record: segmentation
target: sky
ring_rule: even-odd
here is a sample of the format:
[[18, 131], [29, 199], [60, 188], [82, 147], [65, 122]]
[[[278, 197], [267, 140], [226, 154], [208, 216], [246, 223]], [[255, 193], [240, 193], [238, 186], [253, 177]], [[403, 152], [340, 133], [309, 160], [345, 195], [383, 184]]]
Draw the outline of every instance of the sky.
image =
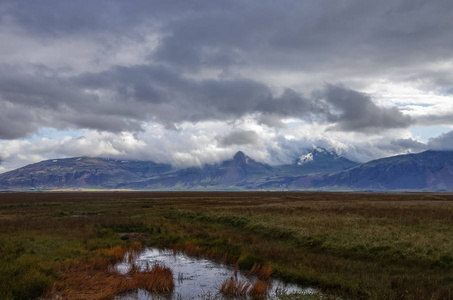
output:
[[355, 161], [363, 162], [382, 157], [427, 150], [453, 150], [453, 2], [449, 0], [388, 0], [374, 1], [352, 0], [257, 0], [103, 1], [43, 1], [0, 0], [0, 173], [45, 159], [84, 156], [95, 156], [156, 161], [182, 167], [214, 163], [230, 158], [239, 150], [257, 160], [274, 165], [292, 163], [313, 146], [326, 148]]

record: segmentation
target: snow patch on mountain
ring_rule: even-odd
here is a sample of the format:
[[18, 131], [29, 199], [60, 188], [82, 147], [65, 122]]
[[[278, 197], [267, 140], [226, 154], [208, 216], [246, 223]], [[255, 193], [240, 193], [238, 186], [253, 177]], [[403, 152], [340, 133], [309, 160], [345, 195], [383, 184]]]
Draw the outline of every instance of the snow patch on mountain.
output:
[[297, 163], [299, 165], [303, 165], [305, 163], [310, 162], [314, 160], [313, 153], [309, 153], [305, 155], [302, 155], [299, 159]]

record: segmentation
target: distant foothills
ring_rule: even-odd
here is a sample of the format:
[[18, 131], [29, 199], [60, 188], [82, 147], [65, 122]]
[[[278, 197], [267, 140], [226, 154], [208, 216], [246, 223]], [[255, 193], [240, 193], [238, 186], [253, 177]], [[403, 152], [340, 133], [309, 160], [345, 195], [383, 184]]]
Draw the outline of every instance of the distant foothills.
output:
[[0, 190], [7, 191], [86, 190], [153, 190], [180, 191], [197, 190], [222, 191], [233, 190], [308, 190], [359, 191], [453, 191], [453, 151], [426, 151], [421, 153], [401, 155], [375, 160], [361, 164], [349, 160], [325, 149], [313, 148], [310, 152], [289, 165], [273, 166], [258, 162], [239, 151], [232, 159], [216, 164], [209, 164], [201, 167], [175, 168], [170, 165], [146, 161], [119, 160], [103, 158], [82, 157], [48, 160], [26, 166], [0, 175]]

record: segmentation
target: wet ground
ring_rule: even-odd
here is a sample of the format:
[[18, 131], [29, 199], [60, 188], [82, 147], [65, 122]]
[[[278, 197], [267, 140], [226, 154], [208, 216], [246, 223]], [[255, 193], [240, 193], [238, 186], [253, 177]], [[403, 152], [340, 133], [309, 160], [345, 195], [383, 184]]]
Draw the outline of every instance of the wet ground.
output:
[[[122, 295], [116, 296], [114, 300], [125, 300], [166, 299], [211, 299], [215, 297], [222, 299], [222, 295], [219, 292], [222, 283], [234, 275], [234, 270], [232, 267], [216, 263], [210, 260], [190, 257], [180, 253], [175, 254], [169, 250], [162, 250], [154, 248], [150, 248], [143, 251], [132, 263], [128, 263], [127, 256], [123, 262], [116, 265], [116, 269], [121, 273], [126, 274], [134, 263], [138, 268], [145, 269], [149, 266], [156, 264], [164, 265], [172, 270], [174, 279], [175, 287], [172, 294], [164, 295], [153, 295], [143, 290], [138, 290]], [[281, 293], [288, 294], [312, 294], [317, 292], [314, 288], [303, 288], [293, 284], [286, 284], [277, 280], [272, 280], [271, 287], [269, 294], [271, 298]], [[237, 273], [238, 280], [254, 282], [255, 278], [249, 278], [240, 272]]]

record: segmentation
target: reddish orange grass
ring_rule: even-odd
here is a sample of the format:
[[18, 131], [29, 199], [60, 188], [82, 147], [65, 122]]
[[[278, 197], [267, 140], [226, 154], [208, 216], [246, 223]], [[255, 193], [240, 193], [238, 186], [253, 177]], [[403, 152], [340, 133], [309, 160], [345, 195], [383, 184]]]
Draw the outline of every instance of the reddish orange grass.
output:
[[96, 251], [104, 256], [92, 258], [84, 262], [72, 260], [65, 262], [60, 269], [58, 279], [42, 299], [54, 299], [58, 297], [62, 299], [94, 299], [111, 299], [115, 295], [139, 288], [158, 293], [172, 291], [174, 287], [173, 276], [171, 269], [160, 265], [154, 265], [153, 267], [141, 272], [137, 266], [133, 265], [127, 277], [114, 271], [112, 265], [117, 262], [122, 260], [125, 254], [129, 252], [129, 257], [134, 256], [142, 249], [141, 243], [133, 243], [130, 248], [113, 247], [108, 249], [101, 249]]
[[225, 295], [230, 296], [245, 296], [250, 286], [249, 282], [237, 280], [236, 278], [232, 277], [224, 281], [220, 289], [220, 292]]
[[173, 290], [174, 288], [173, 274], [170, 268], [156, 264], [150, 269], [140, 272], [135, 272], [132, 274], [129, 272], [132, 276], [130, 283], [132, 287], [145, 289], [151, 292], [168, 292]]
[[253, 299], [265, 299], [267, 295], [268, 292], [269, 282], [258, 280], [253, 284], [253, 285], [248, 294]]
[[263, 281], [268, 281], [273, 271], [272, 267], [270, 265], [266, 265], [262, 267], [258, 264], [254, 264], [249, 274], [253, 276], [254, 275], [258, 277], [258, 279], [262, 280]]

